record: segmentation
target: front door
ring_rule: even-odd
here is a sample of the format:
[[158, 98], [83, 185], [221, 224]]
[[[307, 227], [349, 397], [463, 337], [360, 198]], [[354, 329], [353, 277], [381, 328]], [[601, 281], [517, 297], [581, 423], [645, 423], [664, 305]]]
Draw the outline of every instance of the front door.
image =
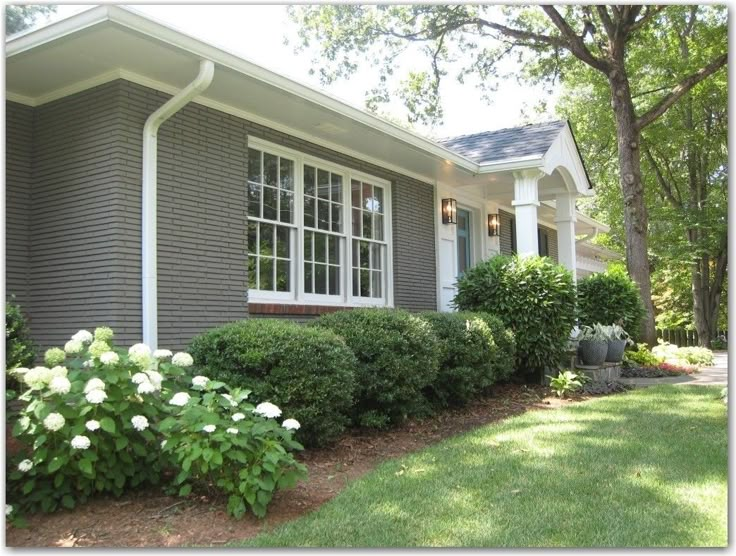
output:
[[471, 266], [471, 215], [470, 211], [462, 209], [457, 209], [457, 245], [458, 267], [458, 278], [462, 276], [466, 270]]

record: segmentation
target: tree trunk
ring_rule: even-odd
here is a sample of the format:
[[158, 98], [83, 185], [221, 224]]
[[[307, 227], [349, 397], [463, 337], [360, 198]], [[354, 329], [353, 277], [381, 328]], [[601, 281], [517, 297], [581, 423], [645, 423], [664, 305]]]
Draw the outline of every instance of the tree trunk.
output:
[[647, 210], [645, 205], [640, 162], [640, 132], [636, 124], [636, 118], [627, 77], [623, 69], [614, 69], [609, 76], [609, 82], [612, 94], [612, 105], [616, 121], [618, 145], [620, 180], [624, 203], [624, 223], [626, 247], [626, 260], [628, 273], [638, 286], [646, 313], [640, 333], [643, 340], [651, 346], [656, 345], [656, 334], [654, 318], [654, 308], [651, 296], [651, 287], [647, 240], [648, 224]]
[[703, 260], [697, 261], [692, 265], [692, 286], [694, 323], [698, 334], [699, 345], [705, 347], [710, 347], [712, 326], [710, 321], [711, 309], [709, 306], [708, 284], [704, 283], [702, 269]]

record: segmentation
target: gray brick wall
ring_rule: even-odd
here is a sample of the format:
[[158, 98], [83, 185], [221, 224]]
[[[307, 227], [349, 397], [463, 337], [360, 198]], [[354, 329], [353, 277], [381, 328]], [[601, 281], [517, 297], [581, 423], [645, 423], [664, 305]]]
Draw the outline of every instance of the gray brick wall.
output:
[[8, 300], [12, 294], [24, 310], [28, 311], [28, 282], [30, 265], [29, 248], [29, 232], [30, 198], [32, 178], [32, 142], [33, 108], [7, 101], [6, 106], [6, 172], [5, 176], [6, 192], [6, 291]]

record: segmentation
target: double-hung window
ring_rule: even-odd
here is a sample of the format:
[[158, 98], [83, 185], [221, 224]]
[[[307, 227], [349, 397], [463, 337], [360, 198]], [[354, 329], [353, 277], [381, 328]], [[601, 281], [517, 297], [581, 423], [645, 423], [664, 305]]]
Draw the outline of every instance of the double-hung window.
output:
[[248, 267], [249, 300], [254, 301], [274, 301], [299, 304], [355, 305], [391, 305], [390, 218], [390, 184], [380, 179], [258, 140], [251, 139], [248, 154]]

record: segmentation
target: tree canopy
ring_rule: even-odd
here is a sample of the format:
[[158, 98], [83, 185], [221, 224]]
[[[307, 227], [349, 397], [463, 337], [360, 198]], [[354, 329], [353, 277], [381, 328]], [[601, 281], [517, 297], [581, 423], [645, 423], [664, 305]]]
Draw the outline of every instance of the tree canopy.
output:
[[38, 19], [43, 16], [46, 16], [56, 11], [56, 5], [44, 4], [46, 5], [5, 5], [5, 28], [6, 36], [12, 35], [27, 29], [35, 25]]

